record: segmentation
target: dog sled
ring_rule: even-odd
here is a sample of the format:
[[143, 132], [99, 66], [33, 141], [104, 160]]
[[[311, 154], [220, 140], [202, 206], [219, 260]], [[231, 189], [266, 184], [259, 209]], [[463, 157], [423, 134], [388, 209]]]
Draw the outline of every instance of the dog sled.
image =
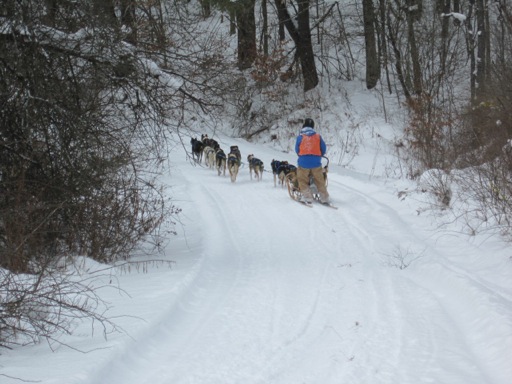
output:
[[[297, 171], [296, 169], [286, 174], [285, 179], [284, 178], [286, 184], [289, 195], [292, 199], [298, 202], [301, 202], [302, 194], [300, 190], [298, 181], [297, 176]], [[313, 199], [318, 202], [320, 202], [320, 195], [314, 182], [312, 177], [310, 177], [309, 185], [313, 195]], [[323, 157], [326, 161], [326, 165], [323, 166], [323, 173], [325, 185], [327, 188], [328, 184], [328, 173], [329, 159], [323, 155]], [[336, 209], [337, 208], [330, 204], [322, 204], [331, 207]]]

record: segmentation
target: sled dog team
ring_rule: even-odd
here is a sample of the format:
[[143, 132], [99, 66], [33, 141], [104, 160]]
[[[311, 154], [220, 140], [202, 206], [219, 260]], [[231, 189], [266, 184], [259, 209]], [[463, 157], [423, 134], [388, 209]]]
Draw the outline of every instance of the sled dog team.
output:
[[[220, 147], [217, 141], [208, 137], [207, 135], [203, 134], [200, 141], [196, 138], [192, 138], [190, 142], [192, 147], [192, 157], [197, 163], [202, 163], [203, 158], [206, 166], [211, 169], [216, 168], [218, 175], [226, 176], [226, 170], [228, 170], [231, 181], [235, 183], [242, 162], [241, 153], [237, 145], [230, 146], [230, 150], [227, 155]], [[264, 163], [252, 154], [251, 154], [247, 156], [251, 180], [253, 179], [253, 172], [256, 180], [260, 181], [264, 170]]]
[[[274, 178], [274, 186], [276, 186], [276, 178], [283, 187], [286, 181], [290, 198], [310, 206], [316, 200], [325, 205], [331, 205], [327, 188], [327, 178], [328, 158], [327, 165], [323, 166], [322, 160], [325, 156], [327, 146], [321, 135], [314, 130], [314, 121], [310, 118], [305, 118], [300, 133], [297, 137], [294, 150], [298, 154], [297, 167], [291, 165], [284, 161], [272, 160], [271, 165]], [[216, 141], [202, 135], [200, 143], [196, 138], [191, 139], [193, 156], [196, 161], [201, 162], [201, 157], [205, 156], [205, 164], [212, 169], [216, 164], [219, 176], [226, 170], [226, 162], [231, 177], [231, 181], [235, 182], [241, 162], [241, 155], [237, 146], [231, 146], [227, 159]], [[247, 156], [251, 179], [253, 171], [257, 180], [261, 180], [263, 171], [263, 162], [252, 155]]]
[[[192, 151], [192, 157], [196, 162], [201, 163], [203, 158], [206, 166], [211, 169], [216, 168], [219, 176], [221, 175], [226, 176], [226, 170], [228, 170], [231, 181], [235, 183], [241, 163], [241, 154], [238, 146], [234, 145], [230, 146], [230, 151], [227, 155], [220, 147], [217, 141], [208, 137], [207, 135], [203, 134], [200, 140], [193, 138], [191, 139]], [[273, 159], [271, 163], [271, 167], [274, 181], [274, 187], [278, 184], [284, 187], [286, 175], [297, 170], [296, 166], [288, 163], [288, 161], [281, 161]], [[251, 180], [253, 179], [253, 173], [256, 180], [260, 181], [264, 170], [264, 163], [252, 154], [251, 154], [247, 156]]]

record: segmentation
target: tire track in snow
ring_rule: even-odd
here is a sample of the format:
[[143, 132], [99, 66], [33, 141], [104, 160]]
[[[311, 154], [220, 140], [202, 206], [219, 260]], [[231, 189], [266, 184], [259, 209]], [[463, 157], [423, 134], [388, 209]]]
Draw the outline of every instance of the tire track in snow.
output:
[[[290, 247], [290, 241], [271, 240], [251, 237], [251, 233], [265, 233], [265, 227], [274, 222], [270, 229], [284, 236], [288, 235], [285, 224], [289, 220], [284, 213], [290, 208], [285, 205], [280, 212], [268, 214], [268, 219], [261, 223], [245, 216], [246, 231], [230, 231], [230, 227], [237, 218], [251, 212], [246, 203], [241, 204], [231, 196], [224, 196], [224, 187], [218, 189], [214, 182], [193, 191], [202, 195], [201, 204], [198, 208], [208, 232], [204, 234], [204, 259], [194, 287], [182, 298], [180, 308], [169, 316], [169, 329], [159, 334], [166, 336], [164, 340], [150, 340], [138, 345], [139, 353], [129, 356], [123, 356], [122, 360], [130, 359], [131, 371], [121, 375], [116, 368], [116, 379], [122, 378], [140, 383], [179, 382], [208, 382], [222, 377], [223, 383], [239, 383], [237, 365], [244, 364], [246, 371], [252, 364], [255, 379], [261, 374], [261, 367], [281, 351], [300, 350], [322, 306], [320, 302], [322, 287], [329, 263], [325, 261], [316, 267], [319, 260], [310, 257], [313, 253], [308, 251], [307, 227], [295, 247]], [[233, 327], [233, 335], [241, 335], [244, 321], [249, 324], [249, 329], [255, 329], [252, 318], [257, 318], [262, 327], [258, 334], [246, 335], [240, 340], [232, 340], [229, 327]], [[266, 197], [259, 196], [258, 185], [253, 185], [254, 191], [242, 197], [262, 206]], [[157, 372], [148, 372], [144, 367], [154, 365], [155, 358], [163, 368]], [[204, 353], [194, 356], [190, 354], [198, 349], [198, 344], [204, 345]], [[312, 290], [296, 292], [301, 281]], [[294, 205], [292, 216], [299, 220], [301, 214]], [[278, 274], [265, 276], [265, 272], [277, 267]], [[181, 330], [179, 335], [174, 335], [173, 328]], [[224, 358], [215, 357], [222, 349]], [[251, 305], [243, 304], [248, 300], [255, 300]], [[244, 358], [245, 352], [253, 362]], [[297, 299], [289, 299], [294, 293]], [[275, 303], [275, 307], [269, 307], [269, 303]], [[273, 276], [281, 279], [272, 281]]]
[[[403, 292], [398, 288], [402, 278], [394, 269], [384, 268], [384, 258], [390, 247], [406, 243], [424, 244], [424, 240], [413, 232], [408, 224], [401, 219], [393, 208], [369, 195], [349, 186], [350, 183], [333, 181], [331, 177], [330, 186], [331, 194], [343, 195], [348, 190], [350, 204], [342, 204], [340, 209], [344, 217], [348, 233], [345, 237], [356, 241], [363, 253], [356, 268], [351, 268], [359, 276], [350, 287], [351, 293], [358, 292], [362, 305], [358, 317], [363, 321], [358, 321], [357, 332], [342, 334], [344, 338], [352, 341], [353, 362], [347, 365], [347, 370], [342, 373], [351, 382], [409, 382], [412, 378], [406, 378], [396, 368], [408, 360], [420, 360], [419, 365], [428, 371], [433, 362], [429, 353], [421, 353], [421, 348], [434, 353], [438, 348], [433, 341], [433, 329], [429, 326], [428, 319], [422, 309], [412, 314], [410, 308], [416, 305], [403, 298]], [[417, 340], [408, 340], [405, 335], [410, 334], [411, 330], [404, 331], [401, 327], [413, 327], [419, 323], [423, 325]]]
[[[396, 301], [390, 300], [375, 313], [366, 316], [381, 324], [387, 318], [407, 328], [402, 334], [416, 336], [412, 339], [403, 339], [398, 343], [399, 333], [395, 334], [395, 329], [388, 328], [389, 338], [387, 345], [395, 343], [397, 354], [391, 357], [387, 353], [385, 358], [400, 364], [408, 363], [422, 368], [414, 377], [408, 377], [403, 374], [393, 378], [384, 376], [379, 378], [375, 369], [375, 377], [368, 376], [368, 382], [372, 382], [376, 377], [381, 382], [427, 382], [443, 380], [450, 371], [472, 372], [473, 383], [505, 383], [512, 375], [512, 366], [508, 374], [497, 375], [492, 369], [498, 359], [503, 362], [497, 365], [506, 366], [505, 360], [511, 357], [498, 354], [491, 344], [509, 344], [512, 351], [512, 337], [510, 332], [512, 325], [510, 318], [512, 303], [509, 297], [497, 293], [486, 284], [474, 280], [467, 271], [449, 266], [445, 258], [440, 258], [441, 262], [436, 272], [420, 269], [416, 273], [414, 269], [396, 273], [392, 283], [390, 280], [388, 289], [382, 286], [382, 277], [378, 285], [374, 283], [375, 295], [370, 292], [365, 293], [367, 298], [377, 300], [395, 297]], [[438, 255], [435, 240], [416, 234], [397, 214], [395, 210], [343, 183], [335, 182], [330, 184], [350, 191], [350, 200], [359, 202], [347, 206], [345, 210], [351, 221], [357, 227], [351, 233], [358, 237], [360, 242], [367, 240], [372, 244], [375, 256], [387, 242], [395, 241], [397, 245], [403, 242], [418, 245], [427, 251], [427, 255]], [[509, 325], [496, 330], [495, 340], [481, 339], [478, 335], [488, 335], [495, 315], [504, 320], [499, 323]], [[360, 211], [353, 213], [352, 206], [360, 208], [367, 206], [365, 213], [372, 214], [372, 220], [364, 220], [358, 226]], [[378, 326], [363, 337], [367, 339], [379, 339], [379, 334], [386, 334], [386, 330]], [[494, 313], [488, 319], [472, 319], [470, 314], [474, 313], [475, 305], [483, 307], [476, 313]], [[395, 233], [406, 234], [406, 238], [398, 238], [390, 231], [378, 230], [391, 225], [399, 225]], [[378, 233], [388, 233], [390, 237], [374, 240], [372, 234], [373, 228]], [[371, 358], [363, 366], [379, 366], [378, 358], [372, 363]], [[463, 345], [465, 348], [446, 350], [447, 345]], [[379, 290], [385, 291], [391, 289], [395, 291], [380, 296]], [[490, 367], [477, 363], [482, 361], [493, 362]], [[438, 314], [438, 318], [433, 318], [431, 314]], [[417, 302], [419, 297], [423, 298], [423, 302]], [[369, 350], [373, 351], [379, 342]], [[372, 352], [365, 355], [370, 358]], [[360, 376], [359, 372], [352, 379]], [[371, 267], [368, 263], [364, 269]]]
[[[102, 383], [122, 382], [153, 383], [166, 382], [171, 366], [175, 366], [177, 372], [182, 371], [179, 366], [193, 349], [193, 344], [209, 338], [204, 333], [212, 317], [217, 316], [216, 306], [220, 306], [236, 284], [239, 279], [238, 275], [241, 270], [239, 252], [236, 248], [236, 243], [232, 241], [221, 243], [211, 239], [218, 236], [222, 228], [228, 228], [227, 223], [222, 222], [222, 215], [218, 214], [219, 207], [205, 188], [201, 187], [202, 192], [209, 198], [211, 203], [199, 208], [204, 216], [214, 217], [216, 222], [220, 222], [218, 226], [208, 226], [208, 233], [204, 238], [203, 259], [199, 261], [194, 280], [188, 284], [188, 288], [181, 292], [177, 303], [166, 311], [167, 315], [162, 315], [166, 322], [156, 326], [161, 330], [150, 329], [147, 335], [143, 335], [137, 340], [132, 349], [126, 349], [122, 355], [105, 364], [104, 368], [100, 369], [90, 382], [95, 384]], [[152, 372], [155, 362], [159, 360], [162, 370], [158, 372]], [[231, 234], [225, 234], [223, 230], [222, 236], [228, 239]], [[131, 370], [126, 371], [127, 364]], [[234, 244], [234, 248], [227, 247]], [[173, 332], [174, 328], [180, 332]]]
[[[202, 224], [202, 253], [195, 279], [180, 296], [180, 304], [167, 310], [157, 332], [148, 332], [149, 338], [133, 346], [137, 348], [118, 357], [122, 363], [109, 362], [97, 377], [103, 379], [91, 383], [123, 382], [127, 384], [203, 384], [253, 384], [325, 383], [370, 384], [443, 382], [452, 370], [444, 361], [454, 363], [455, 369], [472, 370], [476, 384], [487, 378], [485, 367], [473, 368], [474, 355], [460, 350], [446, 351], [437, 334], [455, 342], [466, 341], [465, 332], [453, 332], [458, 326], [471, 331], [477, 329], [458, 314], [443, 307], [450, 304], [434, 286], [435, 280], [431, 275], [420, 281], [414, 269], [402, 271], [384, 266], [383, 257], [392, 246], [408, 243], [426, 249], [431, 245], [424, 235], [414, 230], [393, 207], [374, 197], [371, 191], [363, 193], [352, 186], [362, 182], [331, 172], [329, 189], [332, 197], [347, 196], [338, 211], [316, 207], [312, 209], [303, 208], [290, 200], [285, 190], [269, 187], [270, 183], [249, 181], [247, 168], [234, 185], [207, 169], [197, 168], [187, 173], [186, 178], [191, 187], [190, 196], [198, 197], [197, 218]], [[412, 378], [405, 366], [420, 367]], [[339, 339], [339, 344], [333, 348], [332, 337]], [[279, 204], [268, 204], [268, 199], [277, 199]], [[291, 235], [287, 226], [290, 222], [295, 232]], [[470, 349], [476, 345], [469, 340], [467, 344]], [[162, 368], [150, 372], [156, 364]], [[462, 361], [451, 360], [462, 356]], [[469, 299], [462, 308], [468, 308]], [[128, 364], [130, 371], [123, 372]]]

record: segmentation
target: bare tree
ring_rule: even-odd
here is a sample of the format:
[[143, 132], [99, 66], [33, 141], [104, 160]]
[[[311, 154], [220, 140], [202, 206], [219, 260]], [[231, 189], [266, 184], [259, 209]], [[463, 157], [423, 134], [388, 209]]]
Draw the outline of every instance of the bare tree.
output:
[[120, 4], [121, 24], [125, 26], [128, 30], [126, 41], [133, 45], [137, 45], [137, 31], [138, 29], [136, 19], [136, 8], [134, 0], [121, 0]]
[[467, 16], [465, 23], [467, 34], [468, 55], [470, 59], [470, 78], [472, 101], [476, 105], [484, 99], [487, 91], [488, 71], [490, 56], [490, 31], [489, 23], [488, 8], [483, 0], [470, 0]]
[[373, 0], [363, 0], [363, 9], [364, 31], [365, 41], [366, 63], [366, 85], [369, 90], [375, 87], [380, 77], [380, 62], [377, 50], [377, 44], [375, 28], [376, 21]]
[[316, 87], [319, 81], [316, 69], [315, 61], [311, 37], [310, 21], [309, 10], [310, 4], [309, 0], [297, 0], [298, 9], [296, 17], [298, 26], [296, 26], [289, 13], [287, 7], [286, 2], [282, 0], [275, 0], [279, 21], [284, 26], [295, 43], [296, 53], [301, 66], [304, 83], [304, 91], [308, 91]]
[[255, 9], [255, 0], [238, 0], [236, 4], [237, 35], [238, 41], [238, 68], [242, 71], [251, 67], [257, 55]]
[[477, 0], [476, 16], [477, 18], [477, 46], [476, 81], [478, 85], [477, 92], [478, 92], [477, 96], [486, 94], [486, 90], [488, 78], [487, 72], [489, 55], [488, 57], [488, 39], [489, 33], [487, 9], [486, 3], [482, 0]]
[[261, 9], [263, 21], [262, 28], [261, 32], [262, 36], [261, 40], [262, 50], [264, 56], [268, 56], [269, 54], [269, 34], [268, 17], [267, 0], [262, 0], [261, 5]]
[[202, 14], [204, 18], [207, 18], [211, 16], [211, 1], [209, 0], [200, 0], [201, 7], [202, 11]]
[[422, 1], [412, 0], [407, 0], [407, 9], [406, 13], [407, 17], [407, 30], [408, 42], [410, 53], [410, 60], [412, 67], [412, 79], [414, 94], [420, 97], [423, 91], [422, 78], [421, 63], [414, 25], [415, 21], [418, 20], [421, 14], [421, 9], [419, 6]]

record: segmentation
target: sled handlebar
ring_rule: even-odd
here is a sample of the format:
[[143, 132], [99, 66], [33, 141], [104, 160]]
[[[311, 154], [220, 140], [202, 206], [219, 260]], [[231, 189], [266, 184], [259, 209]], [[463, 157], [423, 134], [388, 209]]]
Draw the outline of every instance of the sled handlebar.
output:
[[326, 159], [327, 163], [327, 164], [323, 167], [327, 169], [329, 165], [330, 161], [329, 158], [324, 155], [324, 156], [321, 157], [325, 159]]

